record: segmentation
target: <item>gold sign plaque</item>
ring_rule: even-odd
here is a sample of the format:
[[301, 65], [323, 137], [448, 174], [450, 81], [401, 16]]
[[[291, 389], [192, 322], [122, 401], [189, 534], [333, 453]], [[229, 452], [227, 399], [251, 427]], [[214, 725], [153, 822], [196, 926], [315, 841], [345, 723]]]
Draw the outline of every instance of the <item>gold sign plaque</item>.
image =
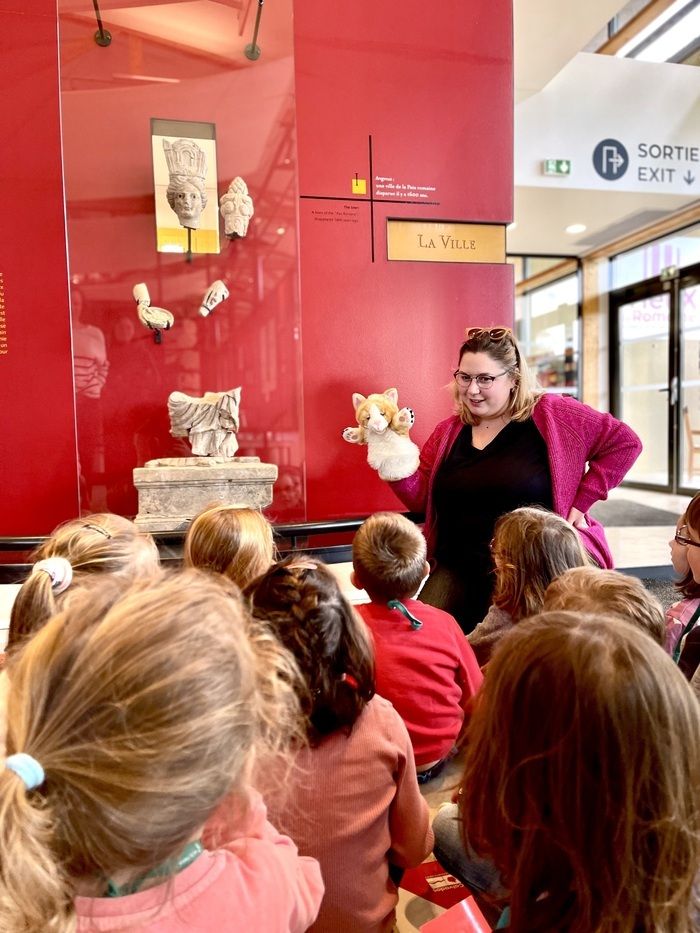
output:
[[388, 259], [399, 261], [422, 261], [464, 263], [505, 263], [506, 251], [505, 225], [387, 219], [387, 239]]

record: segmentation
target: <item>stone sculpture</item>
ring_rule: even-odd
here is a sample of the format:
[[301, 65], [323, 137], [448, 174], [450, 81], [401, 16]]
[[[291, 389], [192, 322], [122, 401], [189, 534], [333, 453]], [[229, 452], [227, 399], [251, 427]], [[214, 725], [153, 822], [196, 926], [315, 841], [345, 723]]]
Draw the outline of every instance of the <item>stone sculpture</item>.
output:
[[221, 303], [229, 297], [229, 291], [224, 281], [219, 279], [214, 281], [209, 287], [203, 298], [200, 306], [199, 313], [202, 317], [206, 317]]
[[168, 408], [170, 419], [172, 437], [189, 437], [193, 455], [203, 457], [215, 457], [230, 461], [234, 457], [238, 447], [236, 433], [239, 429], [239, 409], [241, 394], [241, 386], [225, 392], [208, 392], [199, 399], [178, 391], [172, 392], [168, 399]]
[[167, 140], [162, 141], [169, 174], [169, 184], [166, 190], [166, 197], [170, 206], [176, 214], [182, 227], [196, 229], [200, 226], [201, 214], [207, 203], [207, 196], [205, 188], [205, 182], [207, 171], [206, 153], [191, 139], [179, 139], [171, 143]]
[[253, 199], [249, 196], [247, 185], [241, 177], [237, 176], [231, 183], [227, 191], [220, 199], [220, 212], [225, 222], [225, 235], [231, 238], [245, 237], [247, 233], [249, 222], [254, 213]]
[[140, 283], [134, 286], [132, 293], [137, 305], [137, 313], [142, 324], [152, 330], [157, 332], [170, 329], [174, 322], [174, 316], [170, 311], [157, 307], [151, 306], [151, 301], [149, 292], [145, 283]]

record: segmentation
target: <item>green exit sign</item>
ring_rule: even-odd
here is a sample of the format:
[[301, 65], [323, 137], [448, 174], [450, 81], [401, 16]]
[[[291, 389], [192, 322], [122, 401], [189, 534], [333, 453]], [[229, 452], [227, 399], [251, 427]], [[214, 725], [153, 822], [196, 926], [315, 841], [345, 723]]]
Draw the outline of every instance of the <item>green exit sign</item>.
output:
[[543, 161], [543, 173], [548, 176], [556, 176], [561, 177], [571, 175], [571, 161], [567, 159], [547, 159]]

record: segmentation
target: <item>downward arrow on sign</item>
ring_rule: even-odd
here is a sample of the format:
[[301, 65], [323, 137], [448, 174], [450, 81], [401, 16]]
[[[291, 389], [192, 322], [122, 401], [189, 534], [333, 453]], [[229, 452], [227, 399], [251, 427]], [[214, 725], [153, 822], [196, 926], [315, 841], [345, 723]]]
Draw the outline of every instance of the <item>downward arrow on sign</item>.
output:
[[691, 173], [689, 169], [685, 176], [683, 176], [683, 180], [689, 185], [692, 185], [695, 180], [695, 175], [694, 177]]

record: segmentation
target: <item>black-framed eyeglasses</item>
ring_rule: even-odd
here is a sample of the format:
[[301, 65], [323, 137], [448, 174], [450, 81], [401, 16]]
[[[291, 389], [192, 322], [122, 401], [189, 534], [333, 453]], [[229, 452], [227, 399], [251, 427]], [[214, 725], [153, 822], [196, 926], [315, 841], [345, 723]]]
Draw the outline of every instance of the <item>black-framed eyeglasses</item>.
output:
[[485, 374], [479, 374], [475, 376], [465, 373], [460, 370], [456, 370], [453, 374], [454, 380], [462, 387], [468, 388], [471, 385], [472, 381], [476, 381], [477, 386], [482, 389], [491, 387], [495, 379], [499, 378], [509, 373], [509, 369], [495, 375]]
[[674, 540], [679, 544], [683, 546], [687, 546], [700, 547], [700, 542], [693, 540], [683, 533], [684, 531], [687, 533], [687, 525], [683, 525], [674, 535]]

